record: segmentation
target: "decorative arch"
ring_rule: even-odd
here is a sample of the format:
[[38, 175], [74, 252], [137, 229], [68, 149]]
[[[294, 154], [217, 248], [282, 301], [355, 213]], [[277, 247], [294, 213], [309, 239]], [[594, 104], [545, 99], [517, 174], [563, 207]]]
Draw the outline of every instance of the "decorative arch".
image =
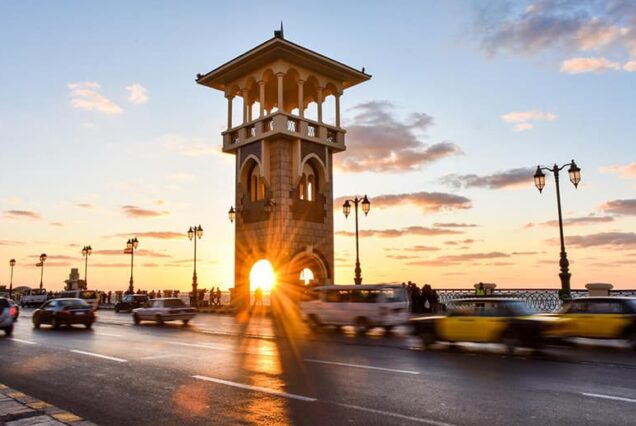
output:
[[314, 279], [311, 285], [327, 285], [332, 283], [332, 272], [326, 259], [319, 251], [314, 248], [307, 248], [298, 252], [292, 257], [287, 266], [286, 276], [289, 283], [299, 285], [304, 285], [300, 278], [301, 272], [306, 268], [310, 269], [314, 275]]
[[318, 175], [320, 183], [328, 181], [328, 177], [327, 168], [323, 161], [317, 154], [313, 153], [309, 153], [302, 159], [300, 163], [299, 173], [302, 177], [302, 172], [305, 166], [309, 162], [311, 162]]

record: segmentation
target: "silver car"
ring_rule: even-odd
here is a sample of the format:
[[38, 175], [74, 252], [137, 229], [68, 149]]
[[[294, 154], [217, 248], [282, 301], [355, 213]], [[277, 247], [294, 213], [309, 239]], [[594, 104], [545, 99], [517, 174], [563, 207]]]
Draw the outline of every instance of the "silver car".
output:
[[146, 307], [137, 308], [133, 310], [133, 319], [135, 324], [140, 324], [141, 321], [154, 321], [160, 324], [169, 321], [181, 320], [186, 326], [191, 319], [195, 317], [196, 313], [195, 309], [188, 306], [179, 298], [161, 298], [159, 299], [151, 299], [148, 303]]
[[0, 296], [0, 330], [3, 330], [7, 336], [11, 335], [13, 331], [13, 327], [15, 311], [16, 308], [12, 306], [9, 299]]

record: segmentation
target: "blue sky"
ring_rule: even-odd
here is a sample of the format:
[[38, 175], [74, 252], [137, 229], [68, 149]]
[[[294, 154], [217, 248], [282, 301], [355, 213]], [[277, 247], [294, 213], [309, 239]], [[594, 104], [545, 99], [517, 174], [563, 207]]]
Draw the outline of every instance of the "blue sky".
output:
[[[438, 287], [467, 286], [477, 281], [492, 281], [504, 286], [553, 286], [557, 284], [557, 228], [533, 225], [557, 219], [553, 182], [539, 195], [528, 176], [527, 186], [519, 185], [519, 173], [500, 173], [575, 159], [582, 169], [583, 182], [576, 192], [564, 176], [563, 205], [567, 218], [602, 217], [607, 219], [566, 227], [566, 235], [577, 238], [569, 248], [574, 286], [604, 280], [626, 288], [633, 284], [636, 167], [632, 137], [636, 132], [634, 84], [636, 51], [636, 9], [632, 2], [562, 1], [514, 2], [322, 2], [312, 9], [293, 2], [111, 2], [105, 3], [20, 1], [0, 4], [0, 135], [3, 163], [0, 169], [0, 259], [18, 259], [17, 282], [33, 285], [40, 275], [31, 256], [44, 252], [54, 256], [47, 271], [52, 288], [61, 287], [70, 267], [81, 266], [80, 246], [88, 243], [105, 252], [93, 254], [95, 287], [123, 289], [129, 273], [125, 256], [112, 254], [123, 247], [128, 234], [148, 232], [181, 232], [200, 222], [207, 231], [200, 245], [203, 281], [231, 287], [233, 231], [225, 215], [233, 199], [233, 157], [218, 154], [227, 106], [221, 94], [195, 84], [195, 75], [212, 69], [268, 39], [283, 19], [287, 39], [374, 75], [370, 81], [346, 92], [342, 100], [345, 127], [356, 127], [357, 105], [373, 103], [374, 112], [390, 114], [393, 125], [412, 133], [416, 150], [446, 141], [459, 148], [454, 153], [404, 169], [399, 167], [363, 172], [335, 170], [335, 196], [367, 192], [372, 199], [372, 213], [361, 221], [362, 229], [383, 230], [448, 223], [477, 224], [446, 236], [405, 235], [401, 238], [369, 237], [362, 244], [363, 271], [367, 282], [415, 280], [428, 281]], [[139, 239], [148, 253], [140, 258], [137, 279], [144, 287], [185, 288], [189, 285], [191, 244], [186, 240], [148, 238]], [[351, 281], [353, 238], [336, 235], [337, 282]], [[433, 192], [470, 198], [470, 208], [454, 209], [442, 204], [426, 212], [420, 203]], [[374, 209], [373, 198], [391, 194], [419, 194], [414, 201]], [[353, 130], [347, 140], [353, 160], [371, 142], [391, 153], [385, 140], [356, 140]], [[433, 122], [416, 130], [408, 127], [413, 113], [425, 113]], [[470, 182], [466, 175], [504, 179], [499, 186]], [[352, 225], [336, 212], [335, 231], [351, 231]], [[124, 205], [150, 211], [155, 215], [128, 215]], [[420, 244], [438, 249], [420, 253], [408, 250]], [[0, 265], [0, 284], [8, 281], [8, 268]], [[384, 123], [366, 126], [372, 136]], [[142, 93], [131, 102], [132, 86]], [[86, 99], [103, 107], [87, 109]]]

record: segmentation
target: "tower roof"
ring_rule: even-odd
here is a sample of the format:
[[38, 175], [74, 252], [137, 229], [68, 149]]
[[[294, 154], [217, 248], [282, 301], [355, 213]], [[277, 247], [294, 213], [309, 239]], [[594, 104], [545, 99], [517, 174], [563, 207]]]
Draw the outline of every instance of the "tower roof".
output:
[[280, 59], [311, 69], [328, 77], [341, 82], [344, 89], [371, 79], [370, 75], [287, 40], [283, 38], [282, 32], [277, 32], [276, 36], [205, 74], [197, 74], [196, 83], [220, 90], [225, 90], [227, 84], [257, 69]]

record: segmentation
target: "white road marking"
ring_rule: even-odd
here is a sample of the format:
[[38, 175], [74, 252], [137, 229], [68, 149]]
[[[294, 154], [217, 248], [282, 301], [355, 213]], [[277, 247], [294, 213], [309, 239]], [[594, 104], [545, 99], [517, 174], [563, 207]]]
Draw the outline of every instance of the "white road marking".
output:
[[621, 401], [626, 402], [636, 403], [636, 399], [634, 399], [622, 397], [607, 395], [591, 393], [582, 393], [582, 395], [590, 397], [606, 399]]
[[178, 354], [157, 354], [159, 355], [144, 356], [146, 357], [137, 358], [140, 360], [152, 360], [168, 358], [179, 356]]
[[78, 350], [70, 350], [71, 352], [85, 355], [90, 356], [106, 359], [122, 363], [129, 362], [125, 359], [119, 358], [95, 353]]
[[21, 343], [35, 345], [37, 344], [37, 342], [26, 340], [15, 338], [12, 337], [11, 340], [14, 341]]
[[374, 409], [359, 406], [348, 404], [332, 402], [332, 404], [347, 408], [363, 411], [371, 413], [383, 415], [392, 417], [411, 421], [430, 425], [435, 426], [456, 426], [449, 423], [416, 417], [408, 416], [400, 414]]
[[231, 350], [231, 348], [227, 346], [218, 345], [204, 344], [197, 344], [181, 342], [171, 341], [163, 341], [164, 343], [183, 346], [200, 348], [207, 349], [219, 350], [223, 351], [227, 351]]
[[239, 388], [254, 391], [260, 392], [282, 397], [304, 401], [309, 402], [314, 402], [318, 399], [305, 396], [283, 392], [263, 387], [249, 385], [205, 376], [195, 375], [194, 374], [193, 378], [201, 380], [207, 381]]
[[117, 337], [122, 337], [122, 335], [118, 334], [107, 333], [94, 331], [93, 334], [106, 336]]
[[305, 359], [306, 362], [334, 365], [341, 366], [357, 368], [376, 370], [391, 372], [407, 374], [418, 375], [421, 373], [420, 372], [411, 370], [406, 370], [394, 369], [364, 365], [345, 363], [341, 362], [329, 361], [313, 359]]

